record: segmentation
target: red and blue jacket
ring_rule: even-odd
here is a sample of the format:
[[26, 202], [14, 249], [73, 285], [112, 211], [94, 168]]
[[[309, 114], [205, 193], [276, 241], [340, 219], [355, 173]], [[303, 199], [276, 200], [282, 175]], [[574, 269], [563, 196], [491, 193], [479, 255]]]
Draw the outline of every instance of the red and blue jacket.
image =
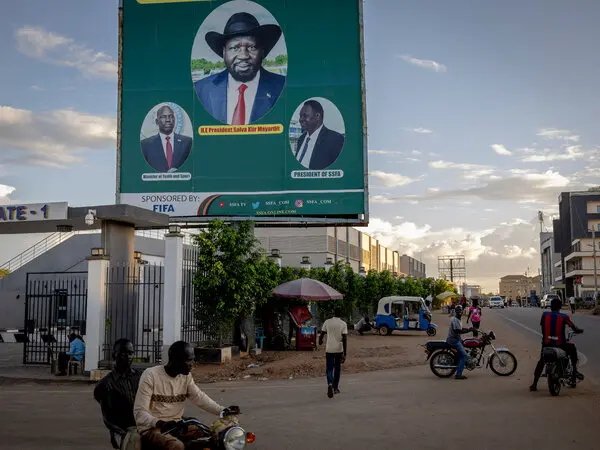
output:
[[567, 326], [575, 329], [575, 326], [568, 315], [560, 312], [543, 312], [540, 323], [542, 330], [543, 340], [542, 342], [544, 346], [559, 346], [567, 342], [565, 328]]

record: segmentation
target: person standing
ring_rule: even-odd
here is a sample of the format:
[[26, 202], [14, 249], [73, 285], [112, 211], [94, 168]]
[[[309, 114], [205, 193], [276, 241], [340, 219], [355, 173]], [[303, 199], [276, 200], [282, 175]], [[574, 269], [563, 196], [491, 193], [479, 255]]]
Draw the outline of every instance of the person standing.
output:
[[347, 324], [341, 318], [342, 311], [340, 307], [335, 307], [333, 317], [325, 321], [322, 327], [319, 339], [319, 345], [323, 345], [323, 339], [327, 334], [326, 353], [326, 360], [327, 394], [329, 398], [333, 398], [334, 394], [340, 394], [339, 386], [341, 371], [341, 365], [345, 362], [347, 354], [347, 339], [348, 331]]
[[472, 305], [469, 307], [469, 311], [467, 319], [467, 324], [471, 321], [473, 328], [473, 336], [476, 337], [478, 336], [478, 331], [477, 331], [480, 327], [480, 323], [481, 319], [482, 311], [479, 305], [479, 298], [472, 298]]
[[575, 314], [575, 297], [572, 295], [569, 299], [569, 301], [571, 309], [572, 314]]

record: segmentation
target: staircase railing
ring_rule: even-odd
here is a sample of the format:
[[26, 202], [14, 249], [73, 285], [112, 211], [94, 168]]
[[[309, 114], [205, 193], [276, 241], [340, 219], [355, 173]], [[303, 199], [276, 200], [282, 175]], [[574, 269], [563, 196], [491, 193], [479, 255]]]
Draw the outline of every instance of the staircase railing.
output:
[[[53, 233], [48, 236], [9, 260], [0, 266], [0, 270], [6, 270], [10, 273], [14, 272], [23, 266], [39, 256], [77, 234], [93, 234], [100, 233], [100, 230], [85, 231], [57, 232]], [[156, 239], [164, 239], [167, 230], [138, 230], [134, 233], [139, 236]], [[193, 233], [183, 231], [184, 237], [184, 243], [189, 245], [193, 244]]]

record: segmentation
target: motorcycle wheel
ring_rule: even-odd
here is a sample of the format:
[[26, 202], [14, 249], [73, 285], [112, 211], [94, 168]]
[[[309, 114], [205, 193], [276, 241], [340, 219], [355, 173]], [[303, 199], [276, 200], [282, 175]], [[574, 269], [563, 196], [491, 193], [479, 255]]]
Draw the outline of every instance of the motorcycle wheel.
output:
[[562, 385], [561, 384], [559, 377], [557, 376], [553, 373], [552, 373], [547, 376], [548, 384], [549, 391], [552, 396], [558, 396], [560, 393]]
[[[457, 367], [457, 363], [455, 355], [451, 352], [447, 351], [438, 351], [431, 357], [430, 362], [430, 368], [434, 375], [441, 378], [446, 378], [450, 377], [456, 373]], [[454, 366], [454, 368], [448, 369], [436, 368], [435, 365], [448, 365]]]
[[434, 327], [428, 327], [426, 331], [427, 335], [431, 337], [435, 336], [437, 331], [438, 330]]
[[[495, 354], [491, 357], [489, 362], [490, 368], [492, 372], [499, 376], [509, 376], [513, 374], [516, 370], [518, 364], [515, 356], [511, 352], [507, 351], [497, 351], [498, 355], [500, 355], [503, 359], [505, 358], [509, 361], [505, 361], [506, 366], [503, 365], [504, 361], [501, 361]], [[510, 362], [512, 362], [512, 368], [506, 369], [510, 366]], [[496, 363], [498, 365], [496, 368]]]

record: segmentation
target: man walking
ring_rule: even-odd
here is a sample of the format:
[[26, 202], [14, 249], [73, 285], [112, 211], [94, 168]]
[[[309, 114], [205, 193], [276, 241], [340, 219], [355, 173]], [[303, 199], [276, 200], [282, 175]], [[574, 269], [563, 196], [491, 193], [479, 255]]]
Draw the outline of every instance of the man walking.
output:
[[570, 306], [572, 314], [575, 314], [575, 297], [573, 296], [572, 295], [569, 299]]
[[347, 353], [347, 339], [348, 331], [347, 324], [340, 318], [342, 311], [340, 307], [335, 307], [333, 317], [324, 322], [319, 339], [319, 345], [322, 345], [324, 336], [327, 335], [326, 352], [326, 369], [328, 389], [327, 394], [329, 398], [333, 398], [334, 394], [340, 394], [339, 385], [341, 370], [341, 366], [345, 361]]

